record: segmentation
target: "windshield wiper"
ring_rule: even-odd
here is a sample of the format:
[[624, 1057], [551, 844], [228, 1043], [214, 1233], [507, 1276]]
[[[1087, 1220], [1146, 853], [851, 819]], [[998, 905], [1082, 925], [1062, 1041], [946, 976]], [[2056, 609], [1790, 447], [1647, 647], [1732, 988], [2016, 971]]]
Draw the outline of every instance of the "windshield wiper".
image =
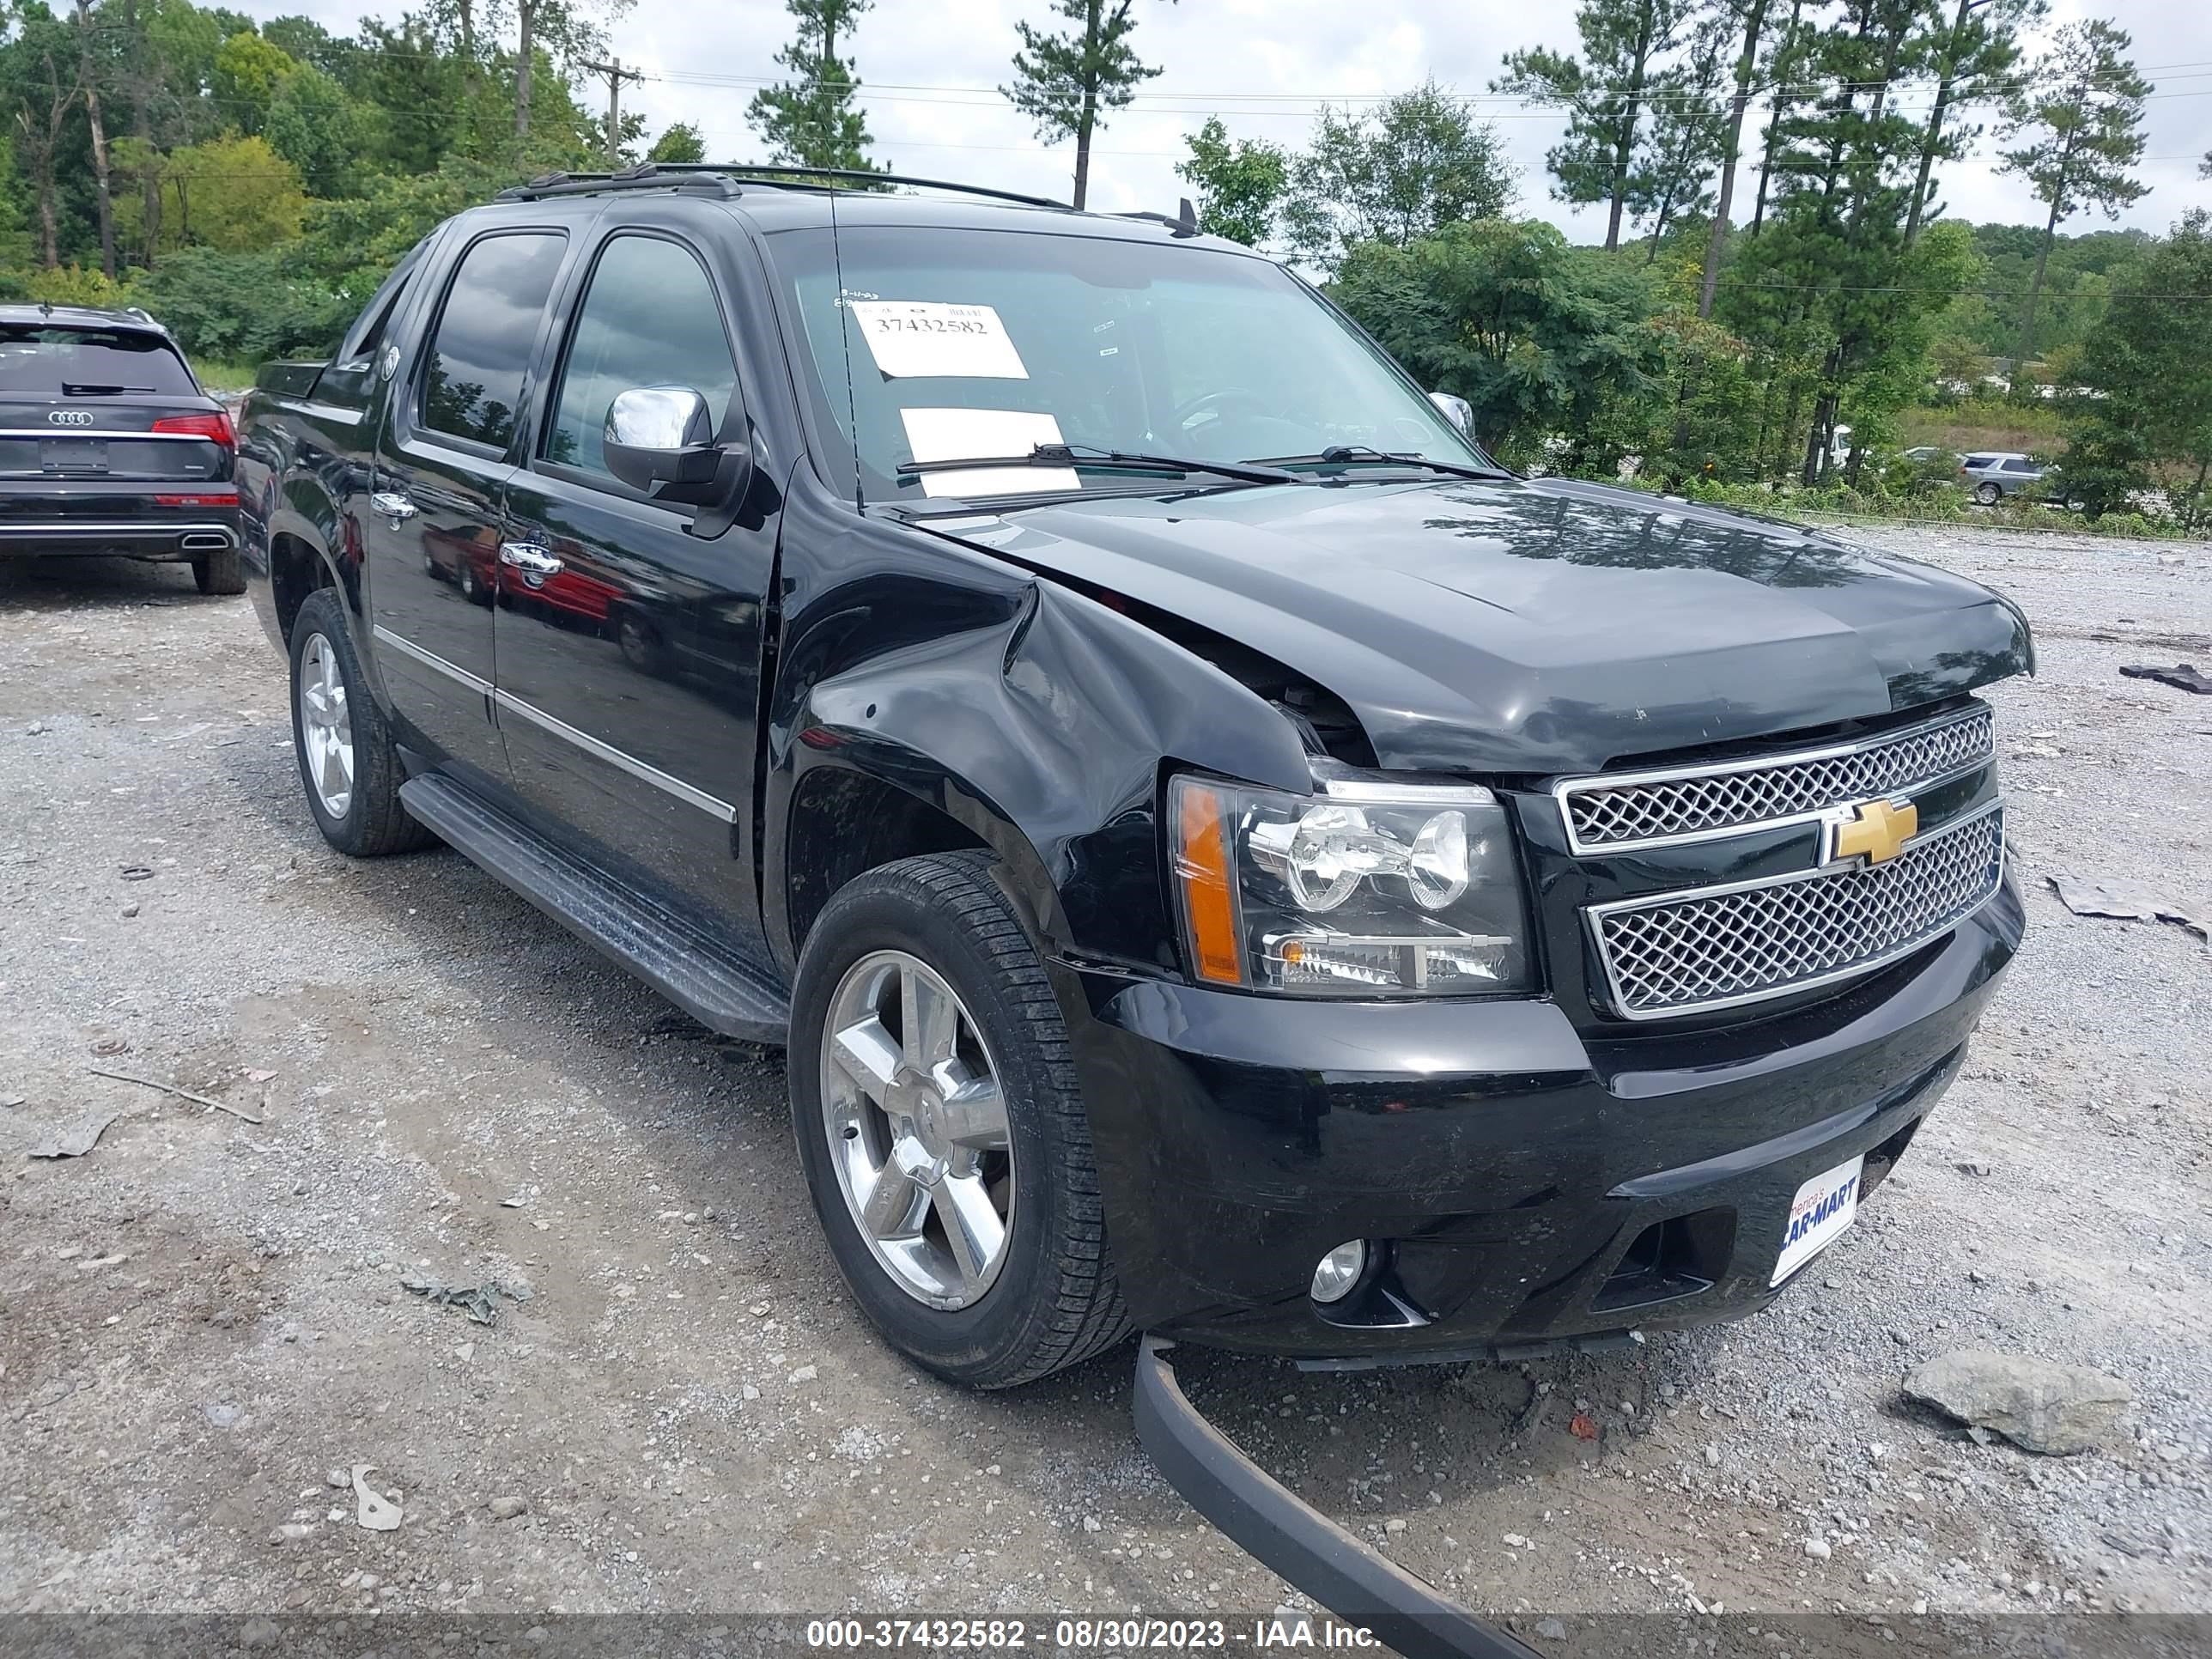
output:
[[131, 393], [152, 393], [157, 389], [148, 386], [132, 386], [116, 384], [83, 383], [64, 383], [61, 389], [64, 396], [108, 396]]
[[1307, 483], [1310, 481], [1283, 468], [1256, 463], [1218, 463], [1188, 458], [1101, 449], [1085, 445], [1039, 443], [1025, 454], [993, 458], [964, 458], [928, 462], [909, 461], [898, 464], [894, 471], [903, 477], [944, 471], [1012, 468], [1024, 466], [1202, 473], [1251, 483]]
[[1516, 476], [1502, 468], [1485, 468], [1434, 459], [1413, 453], [1383, 452], [1366, 445], [1337, 445], [1310, 455], [1267, 458], [1267, 463], [1283, 465], [1395, 465], [1423, 469], [1444, 475], [1483, 481], [1512, 480]]

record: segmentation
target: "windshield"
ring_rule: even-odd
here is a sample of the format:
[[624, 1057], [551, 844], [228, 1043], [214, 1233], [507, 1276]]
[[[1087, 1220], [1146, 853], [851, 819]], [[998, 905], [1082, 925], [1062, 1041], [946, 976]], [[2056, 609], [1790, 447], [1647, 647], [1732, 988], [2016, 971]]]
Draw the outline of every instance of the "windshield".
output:
[[[861, 484], [870, 501], [1131, 488], [1129, 471], [1039, 468], [904, 472], [902, 463], [1024, 456], [1041, 442], [1220, 462], [1316, 455], [1334, 446], [1355, 446], [1472, 466], [1489, 463], [1396, 368], [1296, 279], [1269, 261], [1171, 242], [965, 229], [879, 226], [842, 228], [839, 247], [826, 229], [775, 233], [767, 242], [797, 316], [809, 373], [804, 378], [832, 480], [853, 465], [856, 428]], [[838, 298], [841, 264], [853, 371], [848, 397]]]

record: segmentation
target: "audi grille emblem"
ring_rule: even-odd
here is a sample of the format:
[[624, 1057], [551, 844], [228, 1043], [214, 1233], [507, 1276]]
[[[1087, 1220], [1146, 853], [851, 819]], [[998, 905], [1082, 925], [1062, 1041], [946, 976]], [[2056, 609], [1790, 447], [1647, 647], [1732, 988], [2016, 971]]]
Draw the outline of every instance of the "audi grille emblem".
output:
[[90, 411], [56, 410], [50, 411], [46, 418], [52, 424], [73, 426], [88, 426], [94, 423], [94, 415]]

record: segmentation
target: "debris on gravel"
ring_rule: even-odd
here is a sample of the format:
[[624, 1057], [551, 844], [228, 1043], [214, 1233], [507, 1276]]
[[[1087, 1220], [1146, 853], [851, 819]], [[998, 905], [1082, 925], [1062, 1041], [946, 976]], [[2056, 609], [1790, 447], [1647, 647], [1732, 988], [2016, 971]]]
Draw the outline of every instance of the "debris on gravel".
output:
[[429, 1275], [411, 1270], [400, 1273], [399, 1285], [434, 1305], [450, 1306], [463, 1310], [472, 1322], [490, 1327], [498, 1323], [501, 1297], [519, 1303], [529, 1300], [532, 1294], [527, 1286], [492, 1279], [479, 1283], [448, 1284]]
[[1957, 1349], [1924, 1361], [1905, 1377], [1902, 1390], [1909, 1398], [1930, 1405], [1965, 1424], [1999, 1434], [2027, 1450], [2050, 1455], [2073, 1455], [2095, 1449], [2111, 1438], [2121, 1412], [2133, 1397], [2125, 1383], [2085, 1366], [2067, 1365], [1984, 1349]]
[[2179, 902], [2154, 890], [2143, 882], [2118, 879], [2086, 880], [2055, 873], [2046, 878], [2069, 910], [2076, 915], [2136, 921], [2165, 921], [2178, 923], [2212, 945], [2212, 908], [2207, 908], [2204, 915], [2195, 914]]
[[56, 1127], [27, 1151], [28, 1158], [44, 1159], [76, 1158], [87, 1156], [99, 1142], [107, 1128], [123, 1115], [119, 1109], [91, 1111]]
[[392, 1531], [399, 1528], [404, 1518], [403, 1510], [393, 1498], [374, 1490], [367, 1481], [367, 1477], [374, 1469], [374, 1466], [355, 1466], [350, 1472], [350, 1485], [357, 1500], [356, 1521], [362, 1528], [374, 1531]]

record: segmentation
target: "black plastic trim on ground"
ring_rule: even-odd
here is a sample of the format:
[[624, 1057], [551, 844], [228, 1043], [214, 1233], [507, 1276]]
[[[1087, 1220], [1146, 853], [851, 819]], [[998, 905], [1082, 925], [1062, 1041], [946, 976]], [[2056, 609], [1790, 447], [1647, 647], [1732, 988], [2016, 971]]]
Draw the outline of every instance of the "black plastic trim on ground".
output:
[[1163, 1352], [1170, 1344], [1149, 1334], [1141, 1340], [1137, 1363], [1134, 1413], [1140, 1441], [1161, 1473], [1186, 1501], [1249, 1554], [1340, 1618], [1364, 1627], [1408, 1659], [1535, 1659], [1534, 1650], [1372, 1549], [1277, 1482], [1248, 1458], [1188, 1402]]

